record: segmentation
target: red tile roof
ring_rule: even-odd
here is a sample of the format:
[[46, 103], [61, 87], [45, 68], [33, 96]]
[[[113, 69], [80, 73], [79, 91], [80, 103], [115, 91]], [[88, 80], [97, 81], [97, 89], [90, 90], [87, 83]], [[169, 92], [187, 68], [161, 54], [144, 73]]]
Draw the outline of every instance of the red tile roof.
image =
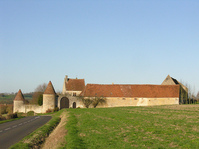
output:
[[81, 95], [87, 97], [96, 97], [94, 96], [101, 97], [99, 96], [108, 97], [131, 97], [155, 98], [162, 98], [167, 97], [165, 98], [172, 97], [179, 97], [179, 85], [118, 85], [110, 85], [92, 84], [87, 84], [85, 88], [82, 92]]
[[20, 89], [17, 94], [18, 95], [16, 95], [14, 100], [17, 101], [24, 101], [25, 102], [24, 96], [23, 95]]
[[66, 90], [69, 91], [83, 91], [85, 87], [85, 83], [84, 79], [68, 79], [68, 81], [66, 83]]
[[55, 96], [56, 93], [52, 84], [50, 80], [47, 86], [45, 92], [44, 90], [44, 94], [54, 94]]

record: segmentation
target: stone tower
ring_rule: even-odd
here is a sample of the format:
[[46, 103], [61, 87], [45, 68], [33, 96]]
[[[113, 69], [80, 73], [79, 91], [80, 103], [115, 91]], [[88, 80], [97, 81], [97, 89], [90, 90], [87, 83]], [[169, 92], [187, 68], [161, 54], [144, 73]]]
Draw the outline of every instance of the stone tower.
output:
[[13, 102], [14, 102], [14, 107], [13, 105], [14, 110], [13, 108], [13, 113], [18, 112], [25, 112], [24, 106], [25, 100], [23, 95], [21, 91], [22, 90], [19, 90]]
[[56, 98], [57, 96], [53, 86], [50, 80], [49, 82], [45, 91], [44, 90], [43, 99], [43, 113], [44, 113], [48, 110], [54, 110], [54, 109], [56, 106]]

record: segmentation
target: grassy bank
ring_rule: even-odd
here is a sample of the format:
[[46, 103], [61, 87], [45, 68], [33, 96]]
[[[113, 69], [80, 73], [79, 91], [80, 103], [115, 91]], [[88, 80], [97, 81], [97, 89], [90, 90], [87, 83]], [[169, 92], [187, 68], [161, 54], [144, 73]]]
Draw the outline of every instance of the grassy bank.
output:
[[58, 112], [53, 115], [52, 114], [52, 119], [46, 124], [39, 128], [29, 135], [24, 138], [19, 142], [12, 146], [11, 145], [11, 149], [20, 149], [18, 148], [22, 149], [37, 148], [45, 141], [46, 137], [48, 137], [48, 136], [59, 123], [61, 119], [60, 119], [59, 115], [63, 112], [62, 110]]
[[68, 135], [66, 136], [67, 144], [64, 148], [89, 148], [87, 149], [102, 148], [116, 149], [119, 148], [199, 148], [199, 129], [198, 125], [199, 119], [199, 105], [180, 105], [178, 106], [167, 106], [145, 107], [127, 107], [115, 108], [83, 109], [69, 109], [69, 113], [70, 115], [68, 123], [66, 127], [68, 131]]

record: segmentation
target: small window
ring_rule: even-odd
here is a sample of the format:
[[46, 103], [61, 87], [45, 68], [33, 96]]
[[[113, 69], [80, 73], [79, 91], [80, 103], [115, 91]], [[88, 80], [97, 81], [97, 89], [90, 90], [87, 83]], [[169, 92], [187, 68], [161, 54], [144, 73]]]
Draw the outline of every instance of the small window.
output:
[[73, 96], [76, 96], [76, 93], [74, 91]]

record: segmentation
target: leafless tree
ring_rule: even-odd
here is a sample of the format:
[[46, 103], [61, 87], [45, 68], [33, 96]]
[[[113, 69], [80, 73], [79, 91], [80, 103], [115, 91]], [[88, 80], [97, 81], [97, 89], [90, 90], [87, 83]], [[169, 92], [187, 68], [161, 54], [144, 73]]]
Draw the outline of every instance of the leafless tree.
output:
[[38, 100], [40, 96], [41, 98], [41, 96], [44, 92], [47, 86], [47, 84], [45, 83], [38, 85], [35, 90], [33, 94], [32, 103], [34, 104], [38, 104]]
[[92, 100], [90, 98], [86, 98], [82, 96], [77, 97], [81, 100], [86, 108], [89, 108], [90, 104], [91, 106]]
[[87, 97], [79, 96], [79, 99], [82, 101], [86, 108], [90, 108], [88, 107], [92, 104], [95, 109], [99, 103], [105, 103], [106, 101], [107, 100], [103, 97], [97, 97], [91, 98], [93, 97]]
[[106, 101], [107, 100], [103, 97], [96, 97], [92, 99], [92, 104], [94, 107], [95, 109], [99, 103], [105, 103]]

